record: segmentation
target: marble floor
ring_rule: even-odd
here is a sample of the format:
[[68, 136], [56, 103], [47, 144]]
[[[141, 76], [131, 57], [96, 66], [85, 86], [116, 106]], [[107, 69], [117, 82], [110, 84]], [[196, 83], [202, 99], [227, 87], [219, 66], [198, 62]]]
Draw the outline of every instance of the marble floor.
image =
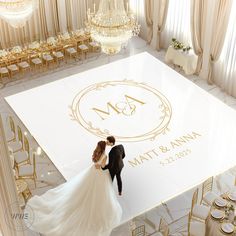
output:
[[[6, 83], [5, 85], [1, 84], [0, 95], [0, 110], [7, 132], [8, 128], [7, 119], [8, 115], [13, 115], [11, 111], [3, 99], [4, 97], [54, 81], [59, 80], [65, 77], [117, 60], [142, 52], [146, 51], [164, 62], [165, 51], [157, 52], [147, 45], [146, 42], [139, 38], [133, 38], [126, 49], [123, 49], [122, 52], [114, 56], [109, 56], [97, 54], [91, 55], [84, 61], [73, 61], [67, 64], [63, 65], [48, 72], [36, 75], [29, 75], [24, 78], [18, 79], [14, 81]], [[160, 217], [163, 217], [168, 223], [171, 230], [171, 234], [179, 233], [186, 236], [187, 215], [190, 207], [193, 190], [190, 190], [185, 193], [163, 204], [139, 217], [135, 221], [136, 225], [145, 223], [149, 234], [152, 234], [159, 223]], [[39, 157], [36, 164], [38, 176], [37, 183], [37, 187], [35, 190], [33, 183], [29, 182], [30, 188], [32, 194], [41, 194], [49, 189], [62, 183], [65, 181], [61, 174], [57, 170], [45, 153], [42, 152]], [[219, 99], [232, 108], [236, 109], [236, 99], [222, 92], [221, 89], [214, 85], [208, 85], [206, 81], [196, 76], [185, 76], [183, 72], [180, 69], [170, 65], [171, 67], [175, 69], [189, 80]], [[112, 236], [129, 235], [129, 229], [133, 226], [128, 223], [118, 227], [113, 231]], [[28, 133], [31, 149], [32, 152], [36, 150], [38, 146], [33, 137]], [[219, 184], [223, 182], [224, 178], [216, 179], [216, 185], [223, 187]], [[15, 117], [16, 122], [23, 127], [20, 121]], [[234, 169], [228, 171], [230, 171], [235, 175]], [[35, 235], [29, 231], [29, 235]], [[29, 132], [27, 130], [23, 128], [25, 132]]]

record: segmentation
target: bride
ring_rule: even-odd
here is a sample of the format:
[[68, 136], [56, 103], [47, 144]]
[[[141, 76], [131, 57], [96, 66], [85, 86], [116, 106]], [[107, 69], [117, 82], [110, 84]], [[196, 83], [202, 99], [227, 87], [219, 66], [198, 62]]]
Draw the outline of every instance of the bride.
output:
[[92, 159], [94, 164], [67, 182], [55, 188], [48, 191], [42, 195], [33, 197], [28, 201], [25, 212], [28, 206], [34, 212], [34, 219], [30, 229], [48, 236], [63, 236], [67, 235], [74, 236], [109, 236], [113, 228], [117, 226], [121, 219], [122, 211], [114, 192], [110, 175], [108, 170], [103, 171], [101, 168], [96, 167], [98, 164], [104, 167], [106, 163], [107, 157], [105, 153], [106, 143], [105, 141], [99, 141], [96, 148], [93, 153]]

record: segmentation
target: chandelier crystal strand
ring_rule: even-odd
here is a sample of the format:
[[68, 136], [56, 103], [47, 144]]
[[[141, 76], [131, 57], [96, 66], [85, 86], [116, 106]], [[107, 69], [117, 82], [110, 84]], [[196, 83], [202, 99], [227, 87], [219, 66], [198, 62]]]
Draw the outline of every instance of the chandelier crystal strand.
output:
[[127, 44], [128, 40], [133, 36], [137, 36], [140, 31], [140, 26], [137, 22], [135, 15], [129, 10], [128, 3], [127, 4], [126, 11], [125, 9], [123, 0], [100, 0], [99, 8], [96, 14], [95, 10], [91, 13], [89, 8], [87, 14], [88, 18], [87, 25], [86, 23], [87, 28], [90, 33], [93, 40], [101, 44], [101, 48], [104, 53], [109, 54], [115, 54], [120, 51], [122, 46]]
[[16, 28], [21, 27], [23, 27], [38, 5], [38, 0], [0, 0], [0, 17], [6, 21], [12, 26]]

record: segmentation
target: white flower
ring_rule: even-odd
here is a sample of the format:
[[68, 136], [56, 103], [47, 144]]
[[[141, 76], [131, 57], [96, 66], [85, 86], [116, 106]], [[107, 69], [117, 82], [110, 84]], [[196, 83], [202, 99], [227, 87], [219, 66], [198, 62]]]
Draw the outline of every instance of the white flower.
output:
[[0, 50], [0, 57], [2, 57], [7, 56], [8, 52], [4, 49], [2, 50]]
[[75, 33], [77, 36], [81, 36], [85, 34], [84, 30], [82, 29], [78, 29], [80, 30], [76, 30]]
[[38, 49], [40, 47], [40, 43], [36, 41], [35, 41], [31, 43], [30, 42], [29, 47], [31, 49]]
[[57, 41], [54, 37], [50, 37], [47, 39], [47, 43], [50, 45], [54, 45], [58, 42]]
[[12, 48], [11, 52], [16, 53], [21, 53], [22, 52], [22, 48], [20, 46], [16, 46]]
[[70, 39], [70, 36], [68, 32], [65, 32], [62, 36], [61, 35], [62, 39], [67, 40], [65, 39]]

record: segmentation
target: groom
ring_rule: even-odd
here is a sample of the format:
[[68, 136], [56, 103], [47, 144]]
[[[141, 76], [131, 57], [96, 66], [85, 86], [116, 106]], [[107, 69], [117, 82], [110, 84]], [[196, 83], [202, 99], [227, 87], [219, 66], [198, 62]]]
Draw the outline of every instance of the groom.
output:
[[124, 166], [123, 160], [125, 156], [125, 151], [123, 145], [115, 145], [115, 138], [112, 136], [108, 136], [107, 139], [106, 143], [108, 146], [112, 146], [112, 147], [109, 153], [109, 162], [106, 166], [102, 168], [103, 170], [108, 169], [110, 173], [112, 181], [113, 181], [115, 176], [116, 176], [118, 187], [119, 195], [122, 195], [122, 186], [121, 173], [122, 169]]

